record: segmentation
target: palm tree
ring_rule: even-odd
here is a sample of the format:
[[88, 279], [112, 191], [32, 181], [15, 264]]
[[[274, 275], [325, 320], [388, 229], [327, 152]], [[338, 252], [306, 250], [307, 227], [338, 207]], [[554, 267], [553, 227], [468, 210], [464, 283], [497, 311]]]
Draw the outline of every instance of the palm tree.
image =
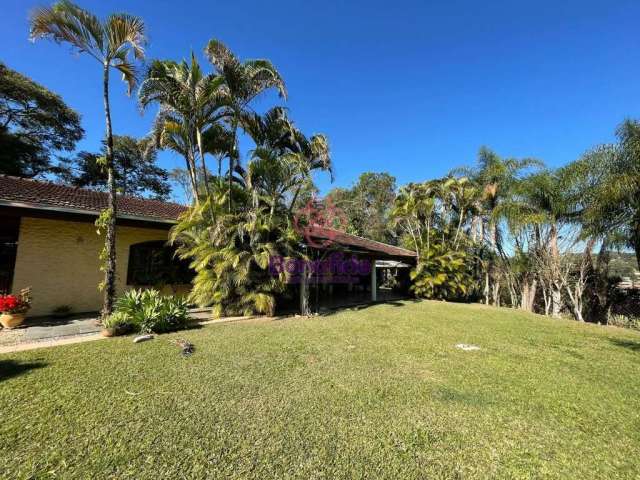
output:
[[32, 12], [30, 20], [31, 27], [30, 38], [34, 41], [45, 37], [59, 43], [68, 43], [82, 53], [86, 53], [101, 64], [103, 76], [103, 96], [106, 126], [106, 167], [108, 178], [108, 188], [109, 204], [104, 253], [106, 258], [104, 288], [103, 317], [111, 314], [115, 295], [116, 253], [115, 249], [116, 233], [115, 227], [117, 211], [115, 178], [113, 164], [113, 139], [109, 95], [109, 76], [111, 68], [117, 69], [128, 86], [129, 95], [136, 83], [135, 65], [130, 58], [132, 53], [134, 61], [144, 58], [145, 33], [143, 21], [137, 17], [126, 14], [112, 14], [102, 21], [92, 14], [67, 0], [62, 0], [50, 7], [39, 7]]
[[[196, 274], [191, 299], [201, 305], [214, 305], [214, 313], [273, 313], [276, 295], [284, 290], [283, 278], [273, 276], [266, 268], [270, 257], [304, 255], [299, 236], [293, 228], [291, 208], [302, 185], [313, 184], [312, 173], [317, 170], [332, 172], [327, 138], [319, 134], [308, 138], [297, 129], [284, 110], [273, 109], [262, 115], [245, 113], [242, 119], [243, 129], [249, 133], [257, 146], [251, 151], [246, 169], [235, 164], [232, 188], [235, 207], [231, 212], [225, 210], [221, 199], [230, 196], [223, 183], [214, 181], [211, 195], [200, 205], [196, 205], [173, 230], [172, 237], [177, 244], [180, 256], [191, 260]], [[208, 208], [216, 212], [214, 216], [204, 215]]]
[[[225, 104], [227, 99], [222, 90], [222, 77], [212, 74], [205, 74], [192, 51], [190, 62], [161, 61], [157, 60], [152, 63], [139, 90], [139, 103], [143, 110], [151, 104], [156, 102], [160, 104], [160, 110], [156, 118], [154, 130], [160, 146], [170, 148], [183, 155], [190, 175], [195, 201], [199, 201], [199, 186], [203, 187], [205, 193], [210, 194], [208, 172], [205, 157], [205, 136], [210, 144], [218, 147], [229, 142], [219, 122], [224, 118], [228, 111]], [[200, 159], [200, 176], [197, 173], [196, 157]], [[174, 132], [179, 132], [179, 138], [175, 138]], [[199, 176], [203, 181], [197, 181]]]
[[255, 184], [259, 170], [266, 177], [274, 177], [273, 173], [263, 170], [270, 162], [276, 170], [283, 168], [289, 171], [288, 176], [282, 177], [283, 172], [279, 172], [274, 176], [280, 179], [278, 187], [281, 191], [280, 196], [289, 193], [289, 214], [294, 209], [301, 190], [311, 182], [311, 172], [316, 171], [324, 171], [330, 174], [331, 182], [334, 178], [329, 145], [327, 137], [322, 134], [315, 134], [310, 137], [305, 136], [288, 117], [287, 110], [281, 107], [274, 107], [262, 115], [252, 112], [247, 112], [242, 115], [241, 120], [242, 127], [249, 135], [257, 146], [251, 153], [251, 160], [256, 163], [248, 170], [251, 179], [250, 183]]
[[584, 191], [587, 195], [583, 200], [585, 211], [585, 218], [592, 232], [608, 236], [611, 241], [616, 237], [622, 241], [614, 242], [621, 246], [634, 248], [638, 263], [640, 266], [640, 121], [626, 120], [615, 130], [619, 142], [614, 145], [603, 145], [588, 153], [575, 163], [585, 185]]
[[237, 132], [243, 117], [250, 109], [250, 105], [255, 98], [269, 89], [275, 88], [281, 98], [286, 98], [287, 93], [283, 79], [277, 70], [270, 61], [263, 59], [241, 61], [228, 47], [218, 40], [211, 39], [205, 49], [205, 53], [215, 69], [222, 82], [227, 112], [226, 117], [230, 123], [233, 137], [234, 154], [229, 155], [228, 188], [228, 208], [231, 212], [232, 202], [232, 179], [235, 169], [234, 163], [239, 156], [237, 152]]
[[[540, 272], [545, 279], [549, 290], [551, 312], [554, 317], [559, 317], [562, 304], [562, 282], [560, 269], [561, 255], [559, 243], [561, 231], [566, 226], [579, 220], [579, 207], [573, 194], [572, 184], [574, 180], [571, 170], [561, 169], [553, 171], [546, 170], [530, 175], [521, 181], [514, 189], [514, 196], [499, 207], [497, 213], [509, 219], [511, 225], [517, 228], [524, 226], [534, 226], [536, 248], [540, 250], [537, 255], [544, 265], [539, 266], [545, 271]], [[546, 233], [544, 240], [542, 236], [543, 229]]]
[[[454, 169], [451, 174], [461, 174], [471, 179], [482, 191], [481, 202], [477, 206], [483, 213], [482, 231], [486, 225], [488, 232], [488, 242], [492, 257], [496, 257], [503, 253], [500, 225], [502, 218], [499, 212], [499, 205], [510, 197], [523, 172], [532, 167], [539, 167], [544, 164], [538, 160], [527, 158], [522, 159], [510, 158], [502, 158], [490, 149], [486, 147], [481, 147], [478, 154], [477, 166], [470, 168], [466, 167]], [[500, 286], [496, 262], [491, 259], [485, 277], [485, 303], [489, 303], [490, 294], [494, 304], [499, 304]]]

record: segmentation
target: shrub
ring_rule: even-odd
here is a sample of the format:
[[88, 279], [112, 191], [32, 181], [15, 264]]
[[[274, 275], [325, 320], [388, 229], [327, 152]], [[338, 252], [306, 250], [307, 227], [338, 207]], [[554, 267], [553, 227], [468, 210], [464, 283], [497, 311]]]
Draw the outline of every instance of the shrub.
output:
[[185, 300], [171, 296], [163, 296], [156, 290], [138, 290], [134, 289], [128, 291], [118, 299], [114, 314], [107, 319], [107, 323], [113, 322], [113, 325], [104, 324], [108, 328], [120, 325], [130, 325], [134, 330], [144, 333], [162, 333], [180, 329], [185, 326], [188, 319], [187, 305]]
[[120, 327], [124, 327], [130, 325], [130, 323], [126, 315], [120, 312], [114, 312], [106, 318], [103, 322], [104, 328], [111, 329], [115, 329]]
[[449, 249], [443, 243], [431, 241], [428, 248], [422, 249], [420, 261], [416, 268], [411, 272], [410, 277], [413, 282], [411, 289], [417, 297], [433, 299], [458, 300], [465, 299], [473, 289], [474, 281], [470, 267], [472, 263], [465, 251]]

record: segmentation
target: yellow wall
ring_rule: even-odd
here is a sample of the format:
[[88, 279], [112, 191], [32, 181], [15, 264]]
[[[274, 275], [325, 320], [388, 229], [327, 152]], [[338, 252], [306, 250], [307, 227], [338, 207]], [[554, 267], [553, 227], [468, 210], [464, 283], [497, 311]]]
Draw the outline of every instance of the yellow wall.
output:
[[[99, 270], [98, 256], [103, 246], [103, 237], [96, 234], [95, 225], [88, 223], [24, 217], [21, 220], [13, 285], [13, 290], [17, 291], [31, 285], [33, 301], [29, 316], [49, 315], [57, 306], [70, 305], [74, 312], [88, 312], [100, 310], [102, 303], [102, 293], [96, 288], [104, 275]], [[117, 255], [117, 294], [121, 293], [127, 288], [126, 281], [129, 250], [130, 245], [146, 241], [167, 239], [168, 231], [122, 226], [118, 226], [116, 247]]]

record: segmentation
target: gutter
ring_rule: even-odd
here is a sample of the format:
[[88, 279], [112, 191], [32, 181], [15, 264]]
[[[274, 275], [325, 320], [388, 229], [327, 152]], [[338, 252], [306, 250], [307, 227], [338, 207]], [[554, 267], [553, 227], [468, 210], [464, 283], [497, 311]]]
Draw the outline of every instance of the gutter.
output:
[[[55, 212], [88, 215], [97, 217], [99, 216], [99, 212], [84, 209], [72, 208], [68, 207], [48, 206], [19, 202], [0, 200], [0, 206], [4, 206], [34, 210], [50, 211]], [[156, 217], [142, 216], [126, 214], [118, 214], [115, 218], [123, 220], [132, 220], [145, 222], [149, 222], [174, 225], [178, 222], [176, 220], [166, 219]]]

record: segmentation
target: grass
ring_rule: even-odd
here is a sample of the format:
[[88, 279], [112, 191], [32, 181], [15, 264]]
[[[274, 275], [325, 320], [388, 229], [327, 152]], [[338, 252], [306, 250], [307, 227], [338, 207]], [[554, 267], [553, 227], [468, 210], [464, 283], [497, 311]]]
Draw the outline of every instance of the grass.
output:
[[[215, 325], [157, 338], [135, 346], [128, 337], [0, 356], [0, 475], [4, 478], [327, 478], [637, 478], [640, 473], [640, 335], [630, 331], [552, 320], [511, 310], [430, 302], [383, 305], [316, 318]], [[172, 340], [185, 337], [197, 347], [192, 358], [182, 358]], [[465, 352], [454, 347], [458, 342], [480, 345], [481, 351]]]

